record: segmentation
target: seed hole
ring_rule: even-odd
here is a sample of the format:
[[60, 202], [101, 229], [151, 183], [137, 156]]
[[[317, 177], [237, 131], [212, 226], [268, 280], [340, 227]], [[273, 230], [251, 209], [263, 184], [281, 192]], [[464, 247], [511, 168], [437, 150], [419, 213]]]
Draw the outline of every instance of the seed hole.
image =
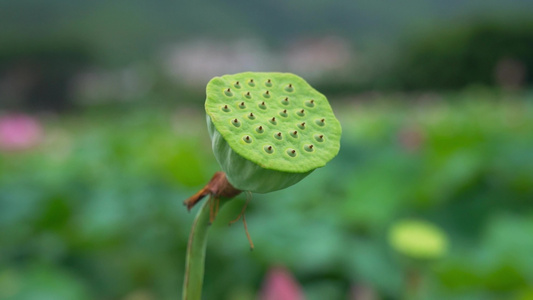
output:
[[235, 118], [236, 119], [234, 119], [230, 122], [236, 127], [240, 127], [241, 124], [239, 120]]
[[224, 91], [224, 93], [225, 95], [230, 97], [234, 95], [233, 94], [230, 88], [228, 88], [228, 89]]
[[296, 138], [298, 137], [298, 133], [295, 129], [295, 131], [293, 131], [289, 134], [293, 137]]
[[263, 126], [260, 126], [256, 128], [256, 132], [261, 133], [265, 132], [264, 131], [264, 130]]
[[324, 140], [324, 135], [319, 134], [315, 134], [317, 135], [314, 135], [315, 140], [319, 142], [323, 142]]
[[267, 107], [265, 102], [263, 100], [258, 106], [260, 107], [258, 108], [264, 109], [268, 108]]
[[229, 105], [224, 105], [222, 108], [223, 111], [225, 112], [229, 112], [232, 110], [227, 106]]
[[291, 157], [296, 157], [297, 155], [296, 150], [292, 149], [287, 149], [286, 153]]
[[263, 97], [268, 98], [270, 98], [270, 92], [267, 90], [263, 95]]
[[313, 152], [314, 150], [314, 146], [313, 144], [309, 144], [304, 146], [305, 151], [309, 152]]
[[256, 86], [255, 85], [254, 79], [250, 79], [248, 82], [248, 85], [252, 87]]
[[281, 115], [279, 116], [286, 117], [288, 116], [287, 111], [286, 109], [284, 110], [279, 113]]
[[288, 92], [293, 92], [294, 90], [293, 86], [294, 85], [290, 84], [289, 85], [285, 87], [285, 90]]
[[300, 116], [304, 116], [305, 114], [305, 110], [303, 109], [299, 111], [296, 113]]
[[268, 79], [265, 83], [265, 84], [267, 87], [271, 87], [272, 85], [271, 79]]
[[252, 113], [251, 112], [248, 116], [248, 118], [252, 120], [255, 119], [255, 115]]
[[240, 108], [242, 109], [246, 108], [245, 102], [241, 102], [239, 105]]
[[248, 135], [247, 135], [243, 137], [243, 141], [247, 143], [251, 143], [252, 141], [251, 137]]
[[234, 85], [235, 88], [240, 89], [241, 87], [240, 82], [238, 81], [236, 81]]
[[300, 129], [305, 129], [305, 122], [303, 122], [297, 125]]
[[277, 123], [276, 118], [274, 117], [270, 119], [270, 123], [274, 125], [278, 124]]
[[315, 123], [320, 126], [324, 126], [325, 124], [325, 120], [324, 118], [322, 119], [317, 119], [316, 118]]
[[266, 153], [271, 154], [274, 152], [274, 148], [270, 145], [265, 145], [263, 148]]
[[311, 101], [306, 101], [306, 103], [305, 103], [307, 107], [314, 107], [315, 105], [315, 100], [309, 100]]
[[289, 104], [289, 99], [290, 98], [286, 97], [281, 101], [282, 104], [287, 105]]
[[274, 138], [278, 139], [279, 140], [283, 139], [282, 138], [282, 134], [283, 133], [279, 132], [275, 134], [274, 133]]
[[249, 99], [253, 98], [252, 97], [249, 91], [245, 93], [244, 96], [245, 98]]

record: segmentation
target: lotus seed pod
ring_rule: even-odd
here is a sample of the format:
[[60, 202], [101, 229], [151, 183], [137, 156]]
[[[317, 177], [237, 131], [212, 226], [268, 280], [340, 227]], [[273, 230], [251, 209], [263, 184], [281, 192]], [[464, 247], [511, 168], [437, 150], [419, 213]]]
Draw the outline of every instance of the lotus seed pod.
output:
[[248, 72], [213, 78], [206, 87], [207, 98], [205, 104], [208, 127], [214, 154], [229, 182], [237, 189], [261, 193], [265, 193], [285, 188], [298, 182], [317, 168], [321, 167], [337, 155], [340, 147], [341, 127], [332, 110], [325, 96], [314, 89], [303, 79], [291, 73], [267, 73]]

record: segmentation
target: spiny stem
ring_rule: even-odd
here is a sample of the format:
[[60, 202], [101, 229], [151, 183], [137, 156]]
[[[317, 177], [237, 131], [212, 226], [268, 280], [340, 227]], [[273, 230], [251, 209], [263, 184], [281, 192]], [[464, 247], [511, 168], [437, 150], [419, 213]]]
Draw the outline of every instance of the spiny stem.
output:
[[201, 296], [204, 273], [205, 259], [208, 229], [219, 210], [226, 202], [242, 192], [234, 188], [227, 180], [224, 172], [217, 172], [206, 186], [190, 198], [183, 202], [189, 210], [205, 196], [209, 196], [209, 199], [203, 203], [196, 216], [191, 229], [188, 243], [182, 297], [183, 300], [201, 300]]
[[204, 275], [206, 250], [207, 244], [208, 230], [212, 222], [213, 206], [215, 206], [216, 212], [230, 199], [221, 199], [210, 196], [208, 200], [203, 203], [194, 220], [191, 230], [188, 243], [184, 279], [182, 298], [184, 300], [201, 300], [201, 295]]
[[[211, 196], [209, 200], [203, 203], [194, 220], [190, 234], [188, 243], [182, 298], [184, 300], [200, 300], [201, 296], [204, 274], [205, 255], [206, 251], [208, 231], [210, 220], [210, 210], [212, 198]], [[223, 206], [227, 201], [223, 201], [218, 205]]]

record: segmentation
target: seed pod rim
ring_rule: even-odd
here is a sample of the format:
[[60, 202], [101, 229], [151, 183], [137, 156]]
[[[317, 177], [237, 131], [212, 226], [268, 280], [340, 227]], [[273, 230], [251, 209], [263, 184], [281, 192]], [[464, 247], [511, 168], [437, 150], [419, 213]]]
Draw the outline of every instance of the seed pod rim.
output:
[[[206, 90], [207, 99], [205, 105], [206, 112], [215, 128], [237, 154], [266, 169], [285, 172], [302, 173], [308, 172], [323, 166], [338, 154], [340, 146], [341, 126], [336, 118], [326, 97], [311, 86], [303, 78], [291, 73], [267, 72], [246, 72], [242, 73], [225, 75], [211, 79], [207, 85]], [[287, 122], [284, 118], [279, 116], [279, 112], [286, 109], [291, 123], [295, 124], [293, 129], [298, 130], [298, 138], [291, 137], [287, 128], [278, 129], [279, 122]], [[241, 137], [250, 134], [258, 144], [253, 146], [260, 149], [271, 144], [277, 150], [271, 155], [250, 148], [253, 143], [245, 143]], [[311, 144], [316, 134], [325, 134], [326, 138], [322, 141], [315, 141], [314, 151], [305, 151], [303, 144]], [[225, 115], [231, 118], [238, 118], [240, 122], [245, 122], [243, 126], [229, 126]], [[228, 88], [232, 88], [235, 81], [244, 82], [238, 92], [226, 93]], [[258, 101], [265, 102], [268, 108], [262, 112], [253, 104]], [[272, 134], [278, 131], [285, 132], [282, 140], [272, 139]], [[327, 126], [320, 126], [313, 120], [308, 118], [326, 119]], [[261, 135], [257, 135], [255, 129], [259, 124], [266, 129]], [[233, 109], [225, 114], [220, 108], [227, 104]], [[269, 113], [273, 116], [268, 120], [261, 120], [262, 113]], [[244, 110], [234, 105], [244, 101], [248, 105]], [[309, 125], [303, 130], [296, 126], [304, 122]], [[249, 90], [255, 96], [250, 99], [244, 96]], [[256, 117], [252, 120], [245, 117], [252, 111]], [[287, 105], [281, 101], [288, 96], [291, 102]], [[292, 149], [296, 150], [296, 155], [282, 155], [282, 153], [292, 154]], [[314, 107], [306, 105], [312, 99]], [[272, 79], [271, 84], [265, 85], [268, 79]], [[252, 78], [254, 85], [248, 84]]]

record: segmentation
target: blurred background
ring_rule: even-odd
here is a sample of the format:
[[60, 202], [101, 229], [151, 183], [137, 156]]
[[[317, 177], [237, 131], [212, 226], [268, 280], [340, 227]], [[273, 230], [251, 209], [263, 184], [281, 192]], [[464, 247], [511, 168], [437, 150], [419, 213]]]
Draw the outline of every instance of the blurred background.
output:
[[357, 1], [164, 1], [1, 0], [0, 5], [0, 299], [115, 299], [132, 300], [177, 299], [181, 293], [186, 244], [194, 213], [187, 213], [181, 202], [202, 187], [219, 168], [212, 153], [203, 108], [206, 81], [215, 76], [245, 71], [279, 71], [299, 74], [328, 97], [344, 129], [340, 153], [333, 161], [293, 187], [275, 193], [254, 195], [247, 211], [248, 227], [256, 247], [251, 253], [242, 224], [226, 225], [238, 215], [246, 199], [242, 195], [224, 207], [210, 231], [203, 299], [262, 300], [331, 299], [533, 299], [533, 3], [528, 0], [419, 1], [409, 0], [399, 2]]

